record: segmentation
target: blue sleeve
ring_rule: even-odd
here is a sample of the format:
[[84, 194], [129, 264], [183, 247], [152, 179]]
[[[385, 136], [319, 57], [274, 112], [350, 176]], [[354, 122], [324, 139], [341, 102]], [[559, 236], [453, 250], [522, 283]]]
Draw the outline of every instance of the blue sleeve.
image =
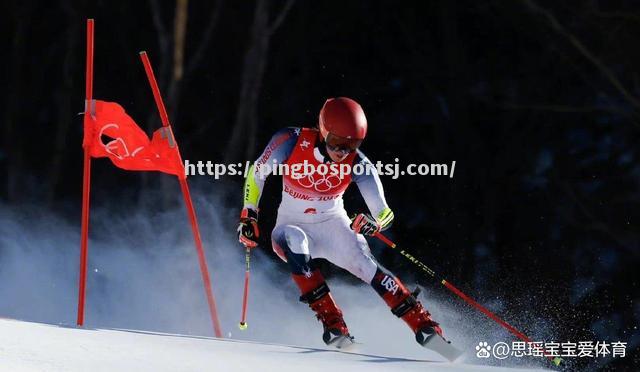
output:
[[266, 178], [271, 174], [274, 167], [287, 161], [294, 148], [300, 133], [300, 128], [292, 127], [287, 127], [275, 133], [263, 152], [250, 168], [245, 180], [244, 189], [244, 207], [247, 208], [257, 209]]
[[261, 155], [255, 162], [256, 165], [269, 164], [267, 165], [278, 164], [282, 164], [286, 162], [291, 154], [299, 136], [300, 132], [300, 128], [294, 127], [288, 127], [280, 130], [273, 135], [270, 141]]

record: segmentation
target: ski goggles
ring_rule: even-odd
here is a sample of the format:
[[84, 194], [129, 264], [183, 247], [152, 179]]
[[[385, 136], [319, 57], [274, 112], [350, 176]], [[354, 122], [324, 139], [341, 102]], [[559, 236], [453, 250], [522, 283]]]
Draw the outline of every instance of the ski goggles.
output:
[[362, 139], [354, 139], [346, 138], [334, 135], [329, 133], [325, 140], [327, 147], [327, 149], [334, 152], [351, 153], [357, 150], [362, 142]]

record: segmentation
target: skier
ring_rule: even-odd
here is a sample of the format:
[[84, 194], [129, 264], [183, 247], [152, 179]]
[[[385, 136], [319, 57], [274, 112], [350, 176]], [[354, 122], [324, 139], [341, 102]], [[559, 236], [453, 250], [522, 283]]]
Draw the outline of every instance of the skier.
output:
[[[343, 313], [334, 301], [327, 284], [318, 268], [314, 266], [313, 258], [323, 258], [345, 269], [372, 286], [390, 308], [392, 313], [403, 320], [415, 334], [416, 341], [424, 346], [436, 334], [442, 337], [442, 330], [417, 299], [418, 290], [411, 293], [397, 277], [376, 262], [363, 235], [371, 236], [390, 227], [395, 216], [387, 204], [377, 170], [358, 148], [367, 134], [367, 121], [361, 106], [353, 99], [341, 97], [327, 100], [320, 111], [318, 128], [284, 128], [274, 135], [262, 154], [250, 168], [244, 186], [244, 203], [238, 228], [239, 241], [246, 247], [253, 248], [259, 244], [258, 205], [265, 180], [269, 173], [265, 165], [273, 169], [276, 164], [289, 165], [289, 174], [283, 174], [282, 200], [278, 210], [277, 221], [272, 233], [272, 247], [280, 258], [288, 263], [294, 280], [301, 292], [300, 301], [308, 304], [322, 323], [324, 330], [323, 339], [326, 344], [338, 347], [348, 346], [353, 339], [343, 318]], [[356, 183], [371, 213], [360, 213], [351, 221], [344, 208], [342, 196], [351, 181]], [[330, 172], [319, 171], [319, 164], [345, 164], [352, 167], [358, 163], [367, 168], [364, 172], [340, 174], [336, 165]], [[308, 174], [291, 172], [295, 164], [301, 165], [306, 162], [318, 171]]]

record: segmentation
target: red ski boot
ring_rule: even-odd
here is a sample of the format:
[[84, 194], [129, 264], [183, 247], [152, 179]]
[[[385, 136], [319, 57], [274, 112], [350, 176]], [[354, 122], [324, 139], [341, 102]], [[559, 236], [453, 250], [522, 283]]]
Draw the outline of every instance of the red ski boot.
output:
[[324, 330], [323, 335], [323, 341], [328, 345], [334, 344], [344, 337], [353, 338], [349, 335], [349, 331], [343, 318], [341, 310], [337, 307], [330, 293], [328, 293], [319, 300], [308, 304], [312, 310], [316, 312], [316, 317], [322, 322]]
[[416, 341], [420, 344], [424, 346], [428, 339], [434, 334], [436, 334], [443, 338], [442, 330], [437, 322], [432, 319], [430, 313], [424, 309], [423, 305], [416, 299], [421, 289], [417, 288], [414, 292], [409, 295], [401, 304], [392, 309], [392, 312], [403, 320], [411, 329], [415, 334]]
[[373, 287], [380, 295], [391, 309], [392, 313], [403, 320], [411, 329], [414, 332], [416, 341], [422, 346], [437, 352], [446, 358], [452, 361], [459, 357], [462, 353], [443, 338], [443, 333], [438, 323], [431, 318], [430, 314], [416, 298], [421, 290], [417, 289], [411, 294], [402, 283], [390, 273], [379, 268], [371, 283]]
[[405, 301], [392, 310], [397, 315], [408, 324], [415, 334], [416, 341], [425, 348], [433, 350], [441, 355], [451, 361], [455, 361], [462, 353], [443, 337], [442, 330], [437, 322], [432, 319], [429, 312], [425, 310], [423, 305], [416, 299], [420, 291], [418, 287], [414, 292], [409, 295]]
[[317, 319], [321, 321], [323, 325], [323, 340], [327, 345], [331, 345], [339, 348], [343, 348], [353, 343], [353, 338], [350, 334], [346, 324], [344, 321], [342, 312], [337, 306], [330, 293], [329, 288], [324, 280], [319, 270], [315, 270], [309, 276], [292, 274], [293, 279], [300, 288], [302, 293], [300, 297], [300, 301], [308, 304], [309, 306], [316, 314]]

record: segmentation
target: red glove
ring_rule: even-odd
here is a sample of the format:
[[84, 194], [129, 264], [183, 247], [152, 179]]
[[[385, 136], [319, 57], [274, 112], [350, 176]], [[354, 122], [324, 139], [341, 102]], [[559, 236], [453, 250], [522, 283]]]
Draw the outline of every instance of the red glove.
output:
[[358, 234], [366, 235], [371, 236], [380, 231], [380, 226], [376, 220], [372, 216], [368, 214], [360, 213], [352, 219], [351, 228]]
[[259, 234], [258, 217], [258, 211], [248, 208], [244, 208], [241, 213], [240, 221], [237, 229], [238, 233], [238, 239], [241, 244], [248, 248], [253, 248], [257, 247], [258, 243]]

